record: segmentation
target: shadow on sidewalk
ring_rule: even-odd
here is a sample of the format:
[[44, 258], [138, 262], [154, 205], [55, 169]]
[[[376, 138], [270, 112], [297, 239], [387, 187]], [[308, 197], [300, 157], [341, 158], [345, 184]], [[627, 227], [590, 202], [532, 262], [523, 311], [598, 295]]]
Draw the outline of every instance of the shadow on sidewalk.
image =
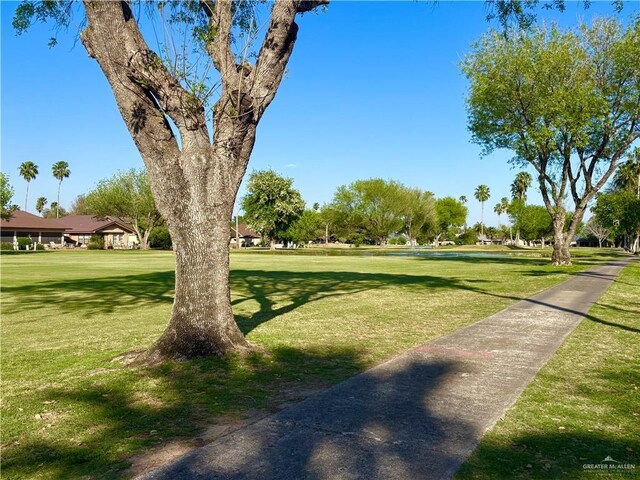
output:
[[474, 445], [481, 434], [461, 418], [451, 418], [447, 413], [447, 404], [437, 390], [460, 374], [457, 362], [413, 357], [397, 369], [375, 369], [341, 384], [336, 387], [233, 435], [222, 439], [191, 454], [158, 473], [142, 478], [165, 479], [258, 479], [262, 480], [355, 478], [380, 479], [438, 478], [447, 473], [452, 474], [466, 457], [468, 445]]

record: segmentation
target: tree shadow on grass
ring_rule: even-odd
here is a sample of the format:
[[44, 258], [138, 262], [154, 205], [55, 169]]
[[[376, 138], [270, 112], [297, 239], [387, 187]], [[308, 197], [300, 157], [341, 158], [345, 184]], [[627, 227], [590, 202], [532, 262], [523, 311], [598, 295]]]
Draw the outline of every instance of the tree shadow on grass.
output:
[[[31, 434], [8, 446], [3, 453], [3, 478], [30, 478], [38, 475], [55, 480], [90, 477], [104, 479], [120, 478], [127, 475], [128, 457], [176, 437], [196, 437], [219, 416], [249, 410], [273, 411], [291, 386], [336, 384], [362, 370], [361, 352], [351, 349], [316, 352], [279, 347], [268, 354], [256, 354], [244, 359], [212, 359], [166, 364], [157, 368], [128, 371], [129, 382], [113, 372], [89, 378], [80, 385], [52, 387], [38, 393], [47, 400], [44, 417], [56, 409], [61, 415], [51, 429], [64, 428], [65, 416], [77, 411], [81, 417], [74, 434], [54, 440], [43, 434]], [[478, 433], [458, 419], [445, 417], [432, 411], [429, 399], [441, 384], [457, 373], [455, 362], [445, 360], [413, 361], [391, 376], [385, 375], [361, 388], [361, 403], [345, 408], [354, 410], [337, 416], [335, 428], [344, 428], [344, 434], [331, 438], [321, 431], [296, 427], [287, 421], [288, 409], [278, 414], [280, 421], [267, 437], [254, 437], [251, 448], [236, 450], [231, 459], [228, 450], [229, 437], [220, 437], [216, 443], [222, 443], [219, 459], [223, 470], [219, 471], [215, 465], [208, 465], [203, 477], [188, 472], [182, 477], [172, 474], [165, 478], [214, 478], [214, 473], [222, 473], [221, 478], [330, 478], [336, 454], [350, 472], [362, 472], [362, 478], [388, 478], [389, 467], [402, 468], [410, 478], [421, 478], [427, 464], [437, 463], [448, 468], [458, 465], [463, 459], [457, 451], [434, 454], [427, 446], [447, 440], [444, 425], [463, 437], [475, 438]], [[143, 381], [164, 385], [161, 390], [144, 392], [138, 385]], [[232, 474], [224, 471], [225, 460], [240, 464], [238, 473]], [[312, 410], [322, 418], [325, 405]], [[382, 448], [376, 438], [384, 436]], [[348, 387], [341, 399], [347, 399]]]
[[243, 333], [247, 334], [259, 325], [276, 317], [292, 311], [308, 303], [320, 300], [390, 287], [400, 288], [406, 291], [429, 291], [442, 289], [479, 291], [476, 285], [490, 282], [490, 280], [472, 279], [465, 280], [427, 275], [412, 275], [350, 272], [346, 271], [315, 272], [234, 270], [231, 276], [232, 290], [235, 297], [233, 305], [252, 300], [258, 303], [259, 309], [251, 315], [237, 315], [236, 318]]
[[[465, 463], [456, 476], [456, 480], [479, 479], [557, 479], [602, 477], [635, 478], [636, 470], [598, 471], [597, 464], [610, 464], [614, 469], [621, 464], [635, 464], [637, 468], [640, 443], [621, 440], [594, 433], [582, 432], [553, 433], [525, 434], [517, 437], [505, 445], [494, 441], [484, 441], [474, 453], [469, 462]], [[617, 462], [603, 462], [609, 456]]]
[[87, 316], [98, 314], [105, 314], [137, 308], [144, 304], [173, 303], [175, 276], [174, 271], [161, 271], [146, 274], [114, 276], [110, 277], [85, 278], [72, 280], [38, 282], [25, 285], [2, 287], [5, 300], [3, 307], [6, 314], [25, 312], [54, 306], [63, 313], [76, 313]]
[[[248, 316], [238, 315], [238, 322], [246, 335], [259, 324], [291, 311], [307, 303], [327, 298], [346, 295], [388, 287], [399, 287], [413, 291], [447, 289], [477, 290], [476, 285], [490, 282], [490, 280], [472, 279], [465, 280], [427, 275], [412, 275], [337, 271], [325, 272], [233, 270], [231, 276], [232, 304], [237, 305], [250, 300], [257, 301], [259, 310]], [[147, 304], [172, 304], [175, 278], [173, 270], [151, 273], [54, 282], [43, 282], [26, 285], [5, 287], [2, 292], [8, 300], [3, 303], [4, 313], [9, 314], [32, 311], [54, 306], [64, 313], [87, 316], [129, 311]]]
[[[135, 454], [177, 437], [193, 439], [202, 433], [208, 425], [215, 424], [216, 417], [240, 415], [244, 412], [277, 410], [282, 402], [300, 401], [298, 392], [329, 385], [350, 377], [363, 369], [360, 352], [352, 349], [326, 349], [322, 352], [282, 347], [268, 352], [255, 352], [249, 357], [202, 359], [185, 362], [170, 362], [158, 367], [122, 370], [118, 365], [97, 374], [90, 373], [87, 377], [71, 386], [64, 385], [41, 389], [33, 394], [37, 403], [42, 403], [41, 421], [34, 421], [33, 417], [25, 423], [31, 431], [16, 438], [3, 438], [3, 478], [31, 478], [38, 475], [52, 479], [83, 478], [121, 478], [130, 463], [126, 460]], [[52, 437], [56, 429], [67, 430], [58, 438]], [[65, 425], [70, 417], [73, 423]]]

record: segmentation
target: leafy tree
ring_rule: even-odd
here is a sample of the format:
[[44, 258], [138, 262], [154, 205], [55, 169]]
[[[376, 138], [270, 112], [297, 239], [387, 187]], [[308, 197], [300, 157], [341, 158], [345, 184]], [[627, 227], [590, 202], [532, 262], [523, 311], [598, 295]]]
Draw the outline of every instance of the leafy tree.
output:
[[350, 243], [350, 240], [356, 236], [364, 238], [361, 232], [362, 226], [358, 223], [360, 219], [354, 219], [355, 215], [349, 203], [345, 204], [336, 201], [341, 190], [347, 189], [343, 186], [337, 189], [332, 202], [323, 205], [320, 210], [320, 216], [325, 228], [325, 243], [329, 241], [329, 238], [335, 238], [344, 243]]
[[476, 245], [479, 241], [477, 232], [472, 229], [467, 229], [467, 230], [455, 238], [455, 245]]
[[[635, 193], [636, 199], [640, 200], [640, 147], [636, 147], [629, 155], [627, 161], [617, 170], [613, 180], [612, 191]], [[633, 243], [632, 250], [637, 253], [640, 249], [640, 227], [635, 232], [635, 239]]]
[[36, 202], [36, 211], [42, 215], [43, 212], [48, 201], [45, 197], [39, 197]]
[[[56, 205], [59, 205], [60, 190], [62, 182], [64, 178], [68, 178], [70, 176], [70, 172], [69, 167], [67, 162], [63, 161], [57, 161], [52, 167], [52, 172], [54, 177], [59, 181], [57, 194], [57, 198]], [[56, 210], [56, 218], [59, 217], [57, 208]]]
[[[139, 360], [153, 363], [168, 358], [187, 358], [209, 355], [221, 355], [250, 348], [232, 316], [229, 283], [229, 220], [232, 216], [235, 199], [254, 145], [257, 125], [274, 98], [287, 68], [298, 33], [297, 16], [325, 4], [327, 0], [284, 0], [260, 6], [261, 2], [221, 0], [144, 2], [84, 0], [81, 41], [90, 57], [97, 61], [110, 85], [121, 115], [145, 163], [156, 202], [171, 233], [176, 254], [176, 287], [171, 320], [163, 335]], [[50, 20], [67, 27], [73, 14], [78, 11], [80, 2], [63, 1], [29, 2], [18, 6], [13, 24], [18, 33], [25, 32], [33, 22]], [[270, 11], [264, 26], [255, 16], [257, 9]], [[144, 37], [150, 31], [151, 42], [160, 44], [155, 52]], [[150, 28], [140, 28], [140, 15], [146, 15], [144, 22]], [[164, 32], [157, 37], [152, 32]]]
[[153, 228], [161, 222], [162, 218], [156, 206], [147, 174], [144, 170], [132, 169], [128, 171], [120, 171], [110, 178], [101, 180], [93, 190], [86, 195], [86, 204], [90, 211], [97, 217], [105, 217], [110, 216], [120, 218], [130, 223], [140, 242], [142, 248], [149, 249], [149, 236]]
[[404, 227], [410, 246], [415, 246], [417, 242], [417, 238], [423, 233], [433, 230], [437, 222], [437, 216], [434, 195], [430, 192], [426, 192], [416, 188], [409, 188], [402, 186], [399, 193], [400, 197], [400, 212], [404, 223]]
[[332, 221], [340, 235], [355, 239], [354, 244], [367, 239], [378, 244], [383, 245], [391, 234], [402, 229], [404, 223], [403, 214], [412, 215], [405, 208], [405, 188], [398, 182], [376, 178], [364, 180], [358, 180], [347, 186], [342, 186], [337, 189], [332, 201], [325, 211], [325, 215], [331, 217]]
[[323, 237], [325, 233], [323, 222], [320, 212], [315, 209], [306, 209], [299, 218], [294, 221], [288, 228], [285, 236], [296, 243], [304, 246], [306, 243]]
[[435, 233], [435, 243], [436, 247], [443, 236], [454, 233], [461, 227], [465, 225], [468, 212], [467, 207], [461, 202], [452, 197], [444, 197], [436, 200], [436, 205], [437, 221]]
[[[500, 23], [505, 31], [514, 26], [520, 29], [527, 29], [533, 26], [537, 18], [535, 10], [539, 5], [546, 10], [551, 10], [556, 9], [562, 13], [566, 7], [564, 0], [552, 0], [548, 1], [528, 0], [487, 0], [486, 4], [488, 8], [487, 16], [487, 20], [497, 19]], [[615, 0], [610, 3], [615, 7], [617, 12], [623, 11], [623, 0]], [[591, 4], [590, 0], [583, 0], [582, 5], [587, 10]]]
[[545, 241], [553, 232], [553, 228], [551, 219], [545, 207], [537, 205], [525, 205], [521, 200], [520, 202], [515, 226], [524, 238], [532, 241], [540, 239], [544, 248]]
[[305, 208], [305, 204], [298, 190], [293, 189], [293, 179], [282, 177], [272, 170], [256, 171], [250, 174], [247, 186], [247, 193], [242, 200], [242, 207], [244, 211], [244, 217], [249, 226], [261, 234], [264, 238], [270, 242], [271, 249], [275, 249], [276, 238], [283, 235], [292, 223], [301, 216]]
[[85, 194], [79, 194], [74, 200], [71, 205], [70, 214], [75, 215], [93, 215], [94, 213], [87, 204], [87, 198]]
[[18, 170], [20, 175], [24, 178], [27, 183], [24, 212], [28, 211], [27, 210], [28, 202], [28, 197], [30, 181], [36, 178], [38, 174], [38, 166], [34, 163], [30, 161], [26, 161], [20, 165]]
[[57, 202], [51, 202], [51, 203], [49, 208], [44, 208], [42, 212], [42, 217], [50, 219], [54, 219], [66, 216], [68, 213], [63, 207], [58, 205]]
[[15, 192], [10, 184], [8, 175], [3, 172], [0, 172], [0, 205], [1, 209], [0, 214], [0, 218], [8, 221], [11, 217], [13, 211], [17, 210], [17, 206], [10, 203]]
[[[470, 127], [475, 141], [483, 146], [486, 153], [498, 148], [511, 149], [515, 154], [514, 162], [521, 166], [531, 165], [536, 171], [541, 195], [554, 226], [554, 246], [552, 261], [555, 265], [571, 264], [569, 246], [581, 222], [588, 203], [605, 184], [635, 140], [640, 137], [640, 81], [640, 39], [640, 18], [626, 29], [613, 20], [600, 19], [590, 27], [582, 26], [576, 31], [560, 31], [556, 26], [535, 28], [530, 31], [491, 32], [475, 45], [473, 51], [463, 62], [463, 70], [471, 82], [468, 100]], [[565, 230], [567, 211], [564, 198], [571, 195], [575, 206], [570, 224]]]
[[638, 250], [637, 241], [631, 246], [628, 237], [636, 237], [640, 231], [640, 199], [631, 191], [626, 191], [614, 191], [598, 194], [596, 198], [596, 203], [592, 210], [599, 224], [610, 231], [615, 238], [626, 237], [625, 246], [631, 248], [637, 252]]
[[490, 198], [490, 190], [488, 186], [483, 184], [484, 185], [479, 185], [476, 189], [474, 193], [474, 197], [481, 203], [481, 235], [485, 234], [484, 233], [484, 223], [483, 219], [484, 211], [484, 202]]

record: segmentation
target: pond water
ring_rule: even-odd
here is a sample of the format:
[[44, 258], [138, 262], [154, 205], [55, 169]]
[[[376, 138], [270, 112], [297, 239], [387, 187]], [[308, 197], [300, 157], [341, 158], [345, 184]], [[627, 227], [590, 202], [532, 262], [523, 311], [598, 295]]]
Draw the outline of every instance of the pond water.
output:
[[438, 252], [415, 250], [416, 251], [398, 252], [390, 252], [383, 254], [387, 256], [411, 256], [430, 257], [453, 258], [458, 257], [481, 258], [507, 258], [517, 256], [517, 254], [501, 253], [484, 253], [462, 252]]

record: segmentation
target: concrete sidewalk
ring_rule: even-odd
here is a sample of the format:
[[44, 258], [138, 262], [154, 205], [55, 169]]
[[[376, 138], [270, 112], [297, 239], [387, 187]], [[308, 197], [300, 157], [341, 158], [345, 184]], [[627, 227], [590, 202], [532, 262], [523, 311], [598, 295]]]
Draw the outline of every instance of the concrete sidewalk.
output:
[[472, 325], [423, 345], [287, 409], [219, 439], [187, 455], [175, 463], [140, 477], [145, 480], [210, 479], [443, 479], [452, 477], [484, 435], [516, 400], [535, 375], [578, 324], [624, 266], [631, 262], [631, 258], [607, 264], [575, 276], [565, 282]]

